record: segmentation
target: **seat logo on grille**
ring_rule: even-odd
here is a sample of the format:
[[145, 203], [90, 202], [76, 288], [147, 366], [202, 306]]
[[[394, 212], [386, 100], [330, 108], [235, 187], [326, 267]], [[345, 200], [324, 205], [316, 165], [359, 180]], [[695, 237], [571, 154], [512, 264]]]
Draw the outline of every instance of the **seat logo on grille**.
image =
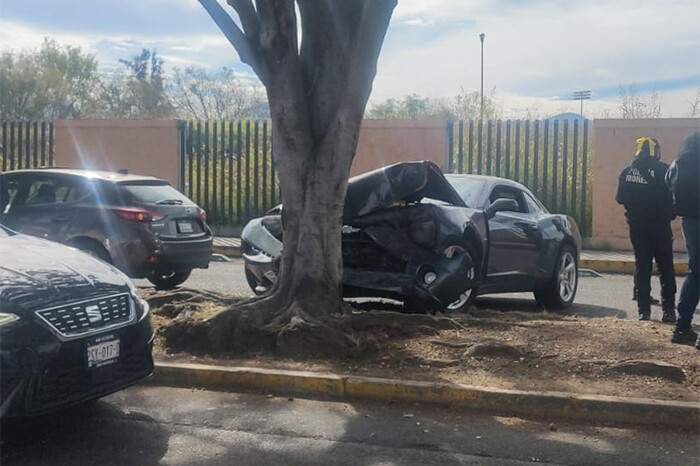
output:
[[98, 306], [97, 305], [93, 305], [91, 306], [87, 306], [85, 309], [86, 314], [90, 323], [94, 323], [102, 321], [102, 315], [100, 310]]

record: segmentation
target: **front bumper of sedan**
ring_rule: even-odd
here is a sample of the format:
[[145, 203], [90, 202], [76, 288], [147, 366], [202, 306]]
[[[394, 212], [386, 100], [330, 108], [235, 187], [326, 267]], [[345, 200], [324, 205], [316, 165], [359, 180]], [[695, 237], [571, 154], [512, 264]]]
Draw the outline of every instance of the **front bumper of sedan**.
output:
[[[31, 416], [43, 414], [102, 397], [127, 387], [152, 374], [154, 365], [152, 355], [154, 335], [148, 315], [132, 324], [104, 332], [97, 332], [77, 339], [63, 340], [37, 322], [30, 323], [18, 321], [8, 325], [17, 325], [16, 329], [3, 329], [3, 339], [0, 351], [0, 417], [5, 418]], [[88, 346], [99, 340], [119, 341], [119, 356], [107, 365], [91, 365], [88, 361]]]

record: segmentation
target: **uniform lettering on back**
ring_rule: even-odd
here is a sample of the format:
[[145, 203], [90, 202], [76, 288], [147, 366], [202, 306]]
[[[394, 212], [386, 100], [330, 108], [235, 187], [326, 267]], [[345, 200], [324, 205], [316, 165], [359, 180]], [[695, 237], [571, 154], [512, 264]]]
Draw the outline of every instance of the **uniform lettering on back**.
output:
[[[648, 184], [647, 180], [643, 177], [637, 168], [631, 168], [626, 175], [624, 180], [628, 183], [641, 184]], [[654, 178], [654, 171], [650, 169], [648, 171]]]

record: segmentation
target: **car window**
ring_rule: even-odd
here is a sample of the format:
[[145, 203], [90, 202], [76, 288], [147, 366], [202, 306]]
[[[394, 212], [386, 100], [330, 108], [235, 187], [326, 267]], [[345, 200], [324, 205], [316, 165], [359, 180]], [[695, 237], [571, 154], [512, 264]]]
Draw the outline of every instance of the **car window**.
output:
[[537, 201], [531, 196], [527, 193], [524, 193], [525, 202], [526, 202], [528, 209], [530, 213], [538, 213], [542, 212], [543, 209]]
[[527, 213], [528, 209], [522, 191], [516, 188], [502, 185], [498, 185], [493, 188], [489, 200], [492, 204], [495, 200], [503, 198], [506, 199], [511, 199], [516, 200], [518, 204], [518, 208], [517, 212], [523, 213]]
[[43, 205], [58, 204], [77, 201], [81, 193], [76, 188], [76, 183], [69, 179], [59, 178], [41, 178], [35, 180], [30, 184], [25, 204], [28, 205]]
[[468, 207], [475, 207], [484, 188], [485, 180], [476, 178], [458, 177], [447, 177], [448, 182], [452, 185]]
[[118, 189], [121, 202], [126, 205], [134, 203], [141, 204], [161, 204], [184, 205], [193, 205], [192, 201], [168, 184], [164, 182], [150, 182], [142, 183], [120, 183]]
[[0, 192], [0, 213], [6, 214], [9, 210], [17, 194], [19, 185], [16, 180], [7, 180], [3, 178], [1, 181]]

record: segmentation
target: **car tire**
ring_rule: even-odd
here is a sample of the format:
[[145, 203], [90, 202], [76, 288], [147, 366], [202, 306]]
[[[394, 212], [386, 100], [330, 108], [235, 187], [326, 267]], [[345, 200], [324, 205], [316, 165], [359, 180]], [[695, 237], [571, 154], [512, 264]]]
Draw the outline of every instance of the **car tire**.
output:
[[[445, 308], [443, 312], [446, 314], [468, 313], [475, 302], [478, 290], [475, 286], [462, 292], [457, 300]], [[467, 273], [468, 278], [473, 281], [476, 277], [476, 264], [472, 263], [472, 267]], [[460, 250], [471, 258], [473, 259], [477, 255], [469, 248], [465, 249], [460, 246], [455, 246]]]
[[170, 274], [151, 273], [147, 278], [158, 290], [169, 290], [173, 289], [188, 279], [191, 273], [191, 270], [183, 272], [174, 272]]
[[547, 309], [558, 310], [565, 309], [571, 306], [574, 301], [577, 289], [578, 281], [578, 263], [576, 257], [575, 250], [570, 246], [566, 245], [560, 250], [554, 265], [554, 271], [545, 288], [534, 292], [536, 300]]
[[267, 293], [271, 290], [274, 285], [270, 282], [264, 282], [257, 278], [253, 272], [249, 270], [247, 266], [244, 267], [245, 277], [248, 284], [252, 291], [258, 296], [263, 295]]

